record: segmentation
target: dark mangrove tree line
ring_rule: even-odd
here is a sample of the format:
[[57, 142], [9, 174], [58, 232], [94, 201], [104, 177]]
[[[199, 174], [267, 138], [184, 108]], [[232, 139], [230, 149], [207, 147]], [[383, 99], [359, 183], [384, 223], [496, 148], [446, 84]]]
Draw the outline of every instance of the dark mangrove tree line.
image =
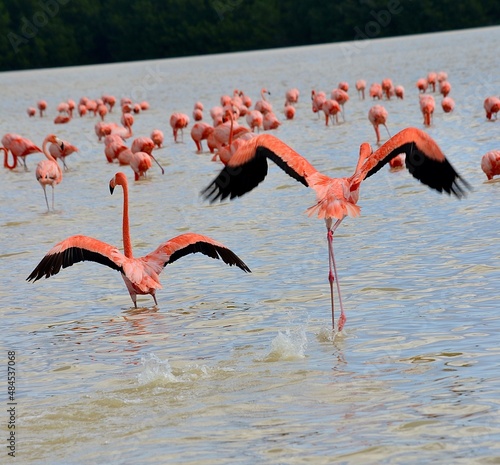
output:
[[92, 64], [229, 52], [355, 40], [496, 25], [500, 24], [500, 2], [496, 0], [306, 0], [7, 0], [0, 0], [0, 71], [8, 70]]

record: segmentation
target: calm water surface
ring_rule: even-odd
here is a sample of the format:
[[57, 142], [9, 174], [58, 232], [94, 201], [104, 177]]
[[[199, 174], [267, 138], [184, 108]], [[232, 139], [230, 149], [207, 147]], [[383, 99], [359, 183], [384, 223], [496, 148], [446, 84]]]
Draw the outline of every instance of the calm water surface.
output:
[[[500, 75], [490, 59], [498, 54], [499, 28], [429, 35], [346, 44], [181, 59], [0, 74], [0, 133], [19, 132], [39, 144], [52, 131], [81, 149], [67, 159], [70, 169], [56, 190], [56, 212], [47, 213], [43, 193], [33, 174], [41, 155], [28, 156], [29, 171], [2, 171], [0, 249], [2, 261], [2, 356], [5, 367], [7, 350], [17, 351], [17, 463], [70, 464], [108, 463], [119, 464], [345, 464], [500, 463], [499, 279], [500, 273], [498, 240], [500, 183], [487, 182], [479, 163], [484, 152], [499, 148], [499, 123], [486, 121], [482, 105], [485, 97], [499, 93]], [[203, 101], [207, 121], [209, 108], [219, 104], [219, 97], [239, 87], [256, 101], [263, 86], [284, 123], [275, 133], [324, 172], [335, 177], [353, 172], [361, 141], [375, 142], [375, 134], [366, 116], [373, 101], [358, 99], [353, 84], [362, 77], [370, 84], [388, 77], [407, 88], [405, 101], [385, 101], [392, 135], [406, 126], [423, 127], [415, 81], [433, 71], [447, 71], [457, 109], [451, 114], [442, 113], [439, 94], [433, 124], [428, 130], [463, 177], [473, 186], [473, 192], [462, 201], [437, 193], [416, 182], [406, 171], [391, 173], [385, 169], [362, 185], [360, 202], [362, 217], [346, 219], [336, 234], [336, 256], [348, 321], [343, 335], [331, 336], [327, 249], [324, 222], [308, 218], [303, 212], [314, 203], [314, 195], [274, 166], [262, 186], [241, 199], [212, 206], [200, 201], [199, 193], [222, 168], [206, 153], [198, 156], [187, 130], [182, 143], [174, 144], [167, 122], [172, 111], [191, 113], [195, 100]], [[151, 109], [136, 117], [135, 136], [148, 135], [156, 127], [166, 132], [165, 148], [156, 153], [166, 170], [163, 176], [154, 165], [149, 179], [134, 183], [131, 169], [123, 167], [131, 182], [131, 228], [136, 256], [146, 254], [168, 239], [187, 230], [207, 234], [232, 248], [254, 271], [249, 275], [203, 256], [189, 256], [165, 268], [156, 308], [149, 297], [141, 297], [135, 311], [119, 274], [94, 263], [79, 263], [50, 279], [31, 284], [24, 280], [52, 245], [72, 234], [87, 234], [121, 247], [122, 192], [109, 196], [108, 183], [119, 167], [105, 163], [102, 144], [96, 141], [93, 117], [77, 118], [65, 126], [53, 126], [56, 105], [65, 99], [98, 98], [104, 93], [150, 101]], [[328, 127], [310, 111], [310, 89], [330, 91], [343, 79], [351, 85], [345, 123]], [[284, 121], [281, 111], [286, 89], [297, 86], [301, 93], [295, 121]], [[49, 102], [49, 117], [29, 119], [24, 110], [42, 97]], [[9, 459], [3, 446], [1, 464]]]

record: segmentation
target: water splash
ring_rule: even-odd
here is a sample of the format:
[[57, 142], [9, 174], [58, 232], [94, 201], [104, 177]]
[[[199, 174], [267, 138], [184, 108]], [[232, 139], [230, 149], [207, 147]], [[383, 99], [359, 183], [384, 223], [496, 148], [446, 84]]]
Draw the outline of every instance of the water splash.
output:
[[294, 330], [286, 329], [285, 333], [279, 331], [277, 336], [272, 340], [270, 349], [267, 355], [262, 359], [264, 361], [296, 360], [305, 358], [305, 351], [307, 347], [307, 337], [305, 329], [305, 326], [301, 326]]
[[146, 356], [141, 357], [141, 363], [143, 366], [142, 372], [138, 374], [137, 378], [140, 385], [146, 385], [151, 383], [162, 382], [176, 383], [182, 381], [179, 377], [174, 374], [168, 360], [161, 361], [154, 353], [151, 353]]

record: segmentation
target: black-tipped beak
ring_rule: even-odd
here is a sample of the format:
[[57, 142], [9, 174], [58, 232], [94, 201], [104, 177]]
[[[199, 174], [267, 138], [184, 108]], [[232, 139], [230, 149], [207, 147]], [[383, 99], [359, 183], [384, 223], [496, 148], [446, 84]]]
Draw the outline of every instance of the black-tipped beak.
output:
[[114, 190], [114, 186], [113, 186], [110, 184], [109, 186], [110, 194], [113, 194]]

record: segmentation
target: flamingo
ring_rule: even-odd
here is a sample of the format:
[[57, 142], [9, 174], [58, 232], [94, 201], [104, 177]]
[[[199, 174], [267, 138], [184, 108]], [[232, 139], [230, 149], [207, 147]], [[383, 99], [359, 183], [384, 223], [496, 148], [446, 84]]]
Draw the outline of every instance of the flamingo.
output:
[[379, 125], [384, 125], [390, 138], [390, 134], [387, 127], [386, 122], [388, 117], [388, 113], [386, 109], [381, 105], [375, 105], [370, 108], [368, 115], [368, 118], [374, 128], [376, 134], [377, 142], [376, 140], [377, 146], [380, 142], [380, 136]]
[[294, 106], [290, 103], [286, 102], [284, 108], [284, 113], [287, 120], [289, 120], [294, 119], [296, 111]]
[[421, 78], [417, 80], [416, 87], [418, 88], [420, 93], [425, 93], [428, 87], [428, 82], [426, 78]]
[[[159, 167], [164, 175], [164, 169], [152, 153], [155, 145], [152, 139], [148, 137], [139, 137], [132, 142], [131, 151], [134, 154], [130, 159], [129, 163], [135, 174], [135, 180], [137, 181], [140, 176], [145, 176], [147, 170], [152, 167], [151, 158]], [[149, 155], [146, 159], [143, 154]], [[141, 155], [134, 155], [139, 153]]]
[[433, 96], [429, 94], [422, 94], [419, 101], [421, 110], [424, 117], [424, 126], [430, 126], [432, 117], [435, 107], [435, 101]]
[[318, 117], [320, 116], [319, 113], [322, 109], [323, 104], [326, 100], [326, 96], [325, 92], [321, 91], [317, 92], [313, 89], [311, 92], [312, 109], [313, 113], [318, 113]]
[[335, 117], [335, 121], [338, 125], [339, 122], [338, 117], [338, 113], [341, 112], [341, 108], [339, 102], [333, 99], [328, 99], [324, 101], [322, 105], [322, 109], [325, 115], [325, 125], [328, 126], [329, 118], [331, 116], [333, 122], [333, 118]]
[[[18, 157], [22, 160], [25, 169], [27, 172], [27, 166], [25, 157], [30, 154], [43, 152], [42, 150], [30, 140], [18, 134], [12, 133], [7, 133], [2, 138], [1, 143], [6, 150], [4, 152], [4, 167], [12, 170], [17, 167]], [[9, 149], [13, 156], [13, 163], [9, 165], [8, 158], [8, 153]]]
[[263, 118], [263, 127], [265, 131], [269, 130], [278, 129], [281, 124], [276, 115], [272, 111], [266, 113]]
[[355, 85], [357, 92], [358, 90], [358, 95], [360, 98], [360, 99], [364, 100], [365, 98], [366, 81], [362, 79], [360, 79], [356, 81]]
[[437, 73], [435, 72], [429, 72], [427, 76], [427, 82], [432, 88], [432, 92], [435, 92], [435, 87], [437, 79]]
[[317, 171], [308, 161], [279, 139], [269, 134], [262, 134], [250, 140], [235, 153], [222, 171], [200, 194], [211, 202], [228, 198], [239, 197], [252, 190], [263, 181], [267, 174], [268, 167], [266, 157], [273, 161], [290, 176], [316, 192], [317, 203], [306, 211], [310, 216], [316, 213], [319, 219], [324, 219], [326, 224], [329, 255], [329, 276], [332, 312], [332, 324], [334, 328], [334, 310], [333, 283], [336, 282], [341, 314], [338, 323], [338, 331], [342, 330], [346, 320], [342, 302], [333, 251], [333, 234], [342, 221], [347, 216], [357, 217], [360, 213], [360, 208], [357, 204], [361, 182], [378, 171], [391, 159], [402, 152], [406, 154], [406, 166], [412, 175], [423, 183], [440, 192], [444, 191], [459, 198], [465, 196], [469, 184], [456, 172], [434, 140], [422, 130], [415, 128], [406, 128], [399, 132], [374, 152], [368, 143], [363, 143], [360, 147], [359, 159], [354, 174], [344, 178], [331, 178]]
[[394, 89], [396, 97], [400, 99], [404, 99], [404, 94], [405, 90], [403, 86], [401, 85], [397, 85]]
[[487, 119], [491, 121], [493, 113], [495, 115], [495, 119], [497, 118], [497, 114], [500, 110], [500, 98], [499, 98], [495, 96], [489, 96], [491, 97], [487, 97], [484, 101], [483, 106], [485, 110]]
[[58, 145], [60, 150], [64, 152], [64, 143], [53, 134], [49, 134], [44, 140], [42, 146], [42, 150], [48, 160], [43, 160], [39, 162], [36, 168], [36, 178], [42, 187], [43, 189], [48, 211], [50, 210], [46, 193], [46, 186], [49, 185], [52, 187], [52, 209], [54, 209], [54, 187], [62, 181], [63, 176], [62, 171], [56, 160], [47, 149], [47, 144], [50, 142]]
[[496, 175], [500, 175], [500, 150], [493, 150], [488, 152], [482, 157], [481, 162], [481, 167], [483, 171], [486, 175], [489, 181]]
[[43, 117], [43, 112], [46, 110], [47, 106], [47, 102], [44, 100], [40, 100], [37, 102], [37, 106], [38, 108], [40, 113], [40, 117]]
[[28, 107], [27, 112], [28, 116], [30, 117], [34, 117], [36, 114], [36, 108], [32, 107]]
[[444, 97], [442, 100], [441, 104], [442, 108], [445, 113], [449, 113], [453, 111], [455, 106], [455, 104], [454, 100], [450, 97]]
[[269, 91], [267, 89], [263, 88], [262, 88], [260, 93], [261, 97], [261, 100], [257, 101], [255, 104], [254, 109], [259, 111], [264, 115], [269, 112], [273, 112], [272, 105], [267, 101], [266, 96], [267, 95], [271, 95]]
[[344, 81], [341, 81], [338, 85], [337, 87], [342, 90], [346, 92], [348, 92], [349, 88], [349, 86], [348, 82]]
[[65, 158], [71, 154], [71, 153], [78, 152], [78, 148], [70, 143], [64, 140], [60, 140], [59, 143], [51, 143], [49, 147], [49, 151], [53, 158], [57, 160], [57, 159], [61, 159], [65, 170], [69, 170], [65, 162]]
[[440, 93], [444, 96], [442, 97], [447, 97], [451, 90], [451, 84], [447, 81], [442, 81], [444, 82], [440, 82], [439, 88], [440, 86]]
[[151, 135], [150, 136], [154, 143], [157, 148], [161, 148], [164, 140], [164, 135], [162, 131], [158, 129], [154, 129], [151, 133]]
[[177, 144], [177, 135], [179, 130], [181, 130], [182, 140], [183, 138], [183, 129], [187, 127], [189, 123], [189, 117], [185, 114], [176, 112], [171, 115], [170, 120], [170, 125], [173, 131], [174, 140]]
[[285, 94], [285, 106], [287, 106], [287, 104], [293, 105], [297, 103], [298, 102], [300, 91], [296, 88], [290, 88], [292, 89], [287, 90]]
[[245, 117], [246, 121], [249, 126], [251, 131], [254, 133], [257, 128], [257, 132], [259, 132], [261, 128], [262, 130], [263, 128], [263, 114], [258, 110], [252, 110], [247, 113]]
[[372, 97], [372, 99], [376, 99], [381, 100], [383, 96], [383, 92], [382, 89], [381, 84], [377, 83], [373, 83], [370, 87], [369, 92], [370, 97]]
[[71, 117], [69, 115], [65, 115], [61, 114], [59, 115], [57, 115], [54, 120], [54, 124], [65, 124], [71, 121]]
[[80, 235], [71, 236], [56, 244], [44, 257], [28, 277], [27, 281], [35, 282], [43, 277], [47, 278], [57, 274], [61, 268], [65, 268], [82, 261], [93, 261], [109, 267], [120, 272], [133, 302], [135, 308], [137, 308], [137, 295], [145, 295], [150, 294], [157, 306], [156, 291], [162, 287], [159, 280], [159, 275], [165, 266], [172, 263], [186, 255], [199, 252], [215, 259], [221, 259], [230, 266], [234, 265], [246, 272], [250, 272], [248, 266], [233, 252], [225, 246], [209, 237], [194, 233], [186, 233], [175, 237], [159, 245], [157, 249], [143, 257], [134, 258], [130, 233], [128, 205], [128, 184], [126, 176], [123, 172], [117, 172], [109, 184], [111, 195], [117, 186], [123, 186], [123, 224], [122, 229], [124, 253], [120, 252], [116, 247], [91, 237]]
[[342, 109], [341, 113], [342, 113], [343, 120], [345, 121], [345, 114], [344, 105], [349, 99], [349, 95], [344, 90], [337, 88], [338, 89], [333, 89], [331, 93], [331, 98], [339, 103]]
[[143, 111], [149, 110], [150, 107], [149, 102], [145, 101], [141, 101], [139, 104], [140, 110]]
[[208, 139], [209, 135], [213, 133], [214, 129], [211, 125], [205, 122], [198, 122], [193, 125], [191, 132], [191, 136], [196, 145], [197, 153], [202, 153], [203, 150], [201, 141]]
[[101, 98], [104, 104], [108, 106], [109, 110], [111, 113], [114, 106], [116, 103], [116, 98], [112, 95], [106, 94], [101, 97]]
[[391, 95], [394, 88], [392, 81], [390, 78], [385, 78], [384, 80], [383, 78], [381, 85], [383, 93], [386, 95], [387, 100], [390, 100]]

